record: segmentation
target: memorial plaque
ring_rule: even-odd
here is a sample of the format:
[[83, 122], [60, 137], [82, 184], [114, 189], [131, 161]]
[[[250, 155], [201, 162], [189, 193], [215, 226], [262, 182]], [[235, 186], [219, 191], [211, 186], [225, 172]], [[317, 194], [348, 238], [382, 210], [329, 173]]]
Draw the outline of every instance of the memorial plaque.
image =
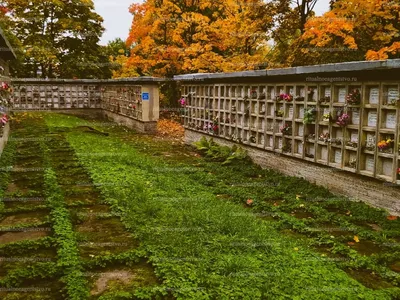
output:
[[351, 133], [351, 139], [350, 137], [351, 142], [359, 143], [358, 142], [358, 133], [354, 132]]
[[305, 88], [300, 88], [300, 95], [301, 97], [305, 97]]
[[303, 125], [299, 125], [298, 130], [298, 136], [303, 136], [304, 134], [304, 126]]
[[296, 151], [300, 154], [303, 154], [303, 145], [300, 141], [297, 145], [297, 150], [299, 151]]
[[273, 142], [273, 136], [270, 136], [269, 139], [269, 145], [271, 148], [274, 143]]
[[335, 150], [335, 155], [334, 160], [335, 158], [335, 163], [336, 163], [340, 164], [342, 160], [342, 155], [341, 150]]
[[322, 147], [321, 150], [321, 159], [323, 160], [327, 160], [328, 158], [328, 148], [326, 147]]
[[375, 162], [374, 157], [370, 156], [367, 156], [365, 164], [365, 170], [370, 172], [374, 172], [375, 164]]
[[338, 93], [338, 102], [343, 103], [345, 103], [347, 94], [346, 88], [339, 88]]
[[392, 160], [384, 160], [382, 163], [382, 171], [383, 175], [392, 177], [393, 168], [393, 164]]
[[371, 127], [375, 127], [377, 123], [377, 112], [375, 111], [370, 111], [368, 114], [368, 126]]
[[389, 103], [393, 101], [397, 101], [399, 98], [399, 92], [397, 88], [388, 88], [388, 92], [387, 92], [388, 94], [387, 99]]
[[288, 118], [291, 118], [292, 120], [293, 116], [293, 106], [291, 106], [289, 107]]
[[357, 125], [361, 124], [360, 123], [360, 114], [359, 110], [355, 110], [354, 112], [353, 110], [352, 117], [352, 124]]
[[379, 102], [379, 88], [371, 88], [370, 90], [369, 99], [369, 103], [372, 104], [378, 104]]
[[313, 145], [311, 146], [309, 146], [308, 151], [309, 154], [314, 155], [315, 155], [315, 149]]
[[283, 140], [282, 139], [278, 139], [278, 148], [281, 149], [283, 144]]
[[331, 97], [331, 89], [332, 88], [329, 87], [325, 88], [325, 95], [323, 96], [327, 97]]
[[386, 119], [386, 128], [392, 129], [396, 128], [396, 113], [392, 112], [388, 113], [387, 112]]
[[299, 112], [299, 117], [300, 119], [304, 118], [304, 107], [300, 107]]

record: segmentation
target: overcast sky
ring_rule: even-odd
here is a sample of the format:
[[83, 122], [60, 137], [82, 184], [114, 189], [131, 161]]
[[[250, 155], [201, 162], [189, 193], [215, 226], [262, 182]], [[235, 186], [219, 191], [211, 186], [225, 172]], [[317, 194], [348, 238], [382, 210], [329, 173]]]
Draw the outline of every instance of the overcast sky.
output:
[[[131, 4], [136, 3], [140, 3], [144, 1], [140, 0], [94, 0], [95, 6], [97, 13], [101, 15], [104, 19], [104, 26], [106, 30], [103, 35], [101, 40], [101, 44], [105, 45], [109, 41], [114, 39], [118, 37], [124, 40], [128, 37], [128, 35], [132, 20], [132, 15], [130, 14], [128, 9]], [[318, 0], [317, 4], [315, 8], [317, 15], [320, 15], [327, 11], [329, 7], [329, 0]]]

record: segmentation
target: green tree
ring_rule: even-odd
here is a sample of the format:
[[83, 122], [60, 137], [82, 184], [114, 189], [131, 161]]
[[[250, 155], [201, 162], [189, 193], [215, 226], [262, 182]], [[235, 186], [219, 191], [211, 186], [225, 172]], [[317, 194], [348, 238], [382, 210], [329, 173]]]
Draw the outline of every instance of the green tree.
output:
[[102, 26], [103, 19], [94, 11], [94, 5], [92, 0], [4, 0], [5, 5], [9, 19], [9, 28], [21, 42], [23, 48], [19, 52], [23, 61], [23, 67], [16, 67], [14, 76], [25, 77], [38, 76], [41, 69], [43, 79], [47, 77], [51, 78], [56, 77], [71, 78], [75, 77], [84, 78], [108, 78], [112, 76], [108, 64], [108, 58], [99, 44], [99, 40], [104, 30]]

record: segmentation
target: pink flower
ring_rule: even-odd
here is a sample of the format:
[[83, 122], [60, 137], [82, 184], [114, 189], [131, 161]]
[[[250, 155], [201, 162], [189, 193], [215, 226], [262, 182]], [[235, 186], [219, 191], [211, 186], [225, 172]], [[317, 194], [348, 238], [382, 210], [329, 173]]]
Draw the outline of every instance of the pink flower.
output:
[[178, 100], [181, 106], [185, 106], [186, 104], [186, 100], [183, 96], [180, 100]]
[[246, 202], [247, 205], [252, 205], [254, 201], [252, 199], [248, 199]]

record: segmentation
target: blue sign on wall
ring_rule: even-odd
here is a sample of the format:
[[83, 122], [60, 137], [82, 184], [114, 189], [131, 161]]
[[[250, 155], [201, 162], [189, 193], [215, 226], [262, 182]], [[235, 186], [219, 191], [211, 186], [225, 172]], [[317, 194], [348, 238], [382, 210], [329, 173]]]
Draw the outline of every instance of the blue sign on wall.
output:
[[149, 93], [142, 93], [142, 100], [149, 100]]

